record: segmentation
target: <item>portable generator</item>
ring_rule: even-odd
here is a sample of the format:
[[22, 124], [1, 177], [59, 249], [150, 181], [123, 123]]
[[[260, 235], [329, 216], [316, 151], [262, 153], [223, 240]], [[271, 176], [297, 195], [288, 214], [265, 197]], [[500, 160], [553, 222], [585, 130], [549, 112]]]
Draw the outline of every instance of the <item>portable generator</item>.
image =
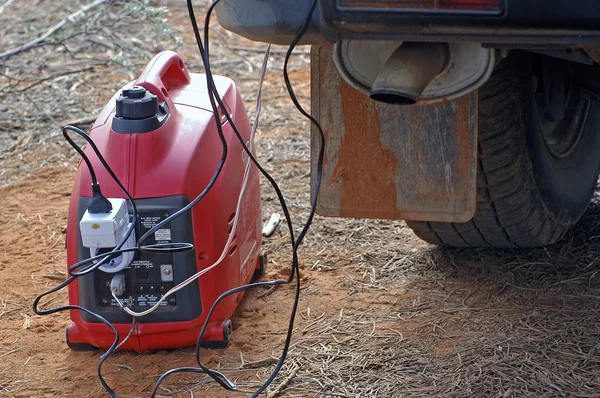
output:
[[[219, 118], [228, 147], [228, 155], [223, 168], [213, 187], [197, 205], [158, 230], [148, 239], [147, 244], [184, 242], [193, 243], [193, 250], [176, 253], [133, 252], [123, 254], [88, 274], [81, 276], [69, 285], [69, 303], [83, 307], [103, 317], [116, 327], [122, 338], [129, 332], [133, 318], [123, 312], [113, 294], [134, 311], [144, 310], [160, 302], [160, 306], [147, 316], [139, 317], [131, 336], [120, 348], [141, 352], [182, 347], [195, 344], [208, 312], [218, 296], [230, 289], [247, 283], [264, 269], [266, 259], [261, 250], [261, 229], [262, 225], [259, 180], [256, 168], [251, 168], [234, 231], [233, 226], [245, 168], [249, 160], [220, 107]], [[178, 54], [168, 51], [159, 54], [152, 59], [138, 79], [119, 90], [99, 115], [90, 132], [90, 136], [114, 172], [133, 198], [137, 208], [139, 221], [125, 247], [135, 247], [137, 238], [188, 204], [205, 189], [218, 166], [223, 151], [209, 97], [205, 75], [189, 73]], [[91, 161], [103, 193], [112, 203], [112, 212], [99, 216], [87, 210], [92, 192], [90, 174], [84, 162], [79, 165], [69, 207], [66, 244], [68, 265], [99, 254], [110, 252], [132, 218], [132, 208], [124, 193], [88, 147], [86, 153]], [[92, 316], [76, 310], [70, 310], [71, 323], [66, 332], [67, 343], [72, 349], [109, 348], [114, 340], [114, 333]], [[204, 346], [227, 346], [232, 332], [231, 318], [244, 293], [240, 292], [228, 297], [219, 304], [210, 320], [202, 342]], [[215, 76], [215, 85], [228, 113], [246, 142], [250, 140], [250, 125], [242, 99], [231, 79]], [[162, 294], [215, 262], [221, 254], [230, 234], [234, 234], [224, 261], [189, 285], [163, 300]]]

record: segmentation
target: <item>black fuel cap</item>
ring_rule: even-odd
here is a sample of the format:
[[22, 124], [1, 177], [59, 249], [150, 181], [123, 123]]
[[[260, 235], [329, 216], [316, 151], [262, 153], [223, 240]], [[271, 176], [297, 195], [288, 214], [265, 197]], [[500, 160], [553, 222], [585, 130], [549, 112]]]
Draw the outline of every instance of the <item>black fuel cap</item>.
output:
[[148, 91], [144, 87], [138, 86], [134, 86], [127, 89], [122, 90], [121, 94], [116, 100], [115, 114], [112, 121], [112, 131], [125, 134], [137, 134], [150, 132], [156, 130], [166, 122], [170, 112], [166, 102], [158, 102], [157, 96]]
[[140, 86], [135, 86], [123, 90], [121, 95], [116, 101], [115, 117], [120, 118], [134, 120], [138, 120], [153, 117], [159, 114], [159, 105], [157, 96], [150, 93], [144, 88]]

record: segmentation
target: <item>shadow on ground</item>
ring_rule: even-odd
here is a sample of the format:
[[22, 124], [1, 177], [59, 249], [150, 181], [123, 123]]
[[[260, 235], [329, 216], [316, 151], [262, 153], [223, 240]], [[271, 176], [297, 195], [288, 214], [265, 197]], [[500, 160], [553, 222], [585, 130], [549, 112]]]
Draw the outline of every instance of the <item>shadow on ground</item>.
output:
[[589, 289], [594, 290], [600, 288], [600, 203], [593, 202], [581, 221], [564, 238], [555, 245], [545, 248], [505, 250], [485, 249], [457, 249], [435, 248], [431, 249], [431, 254], [447, 261], [439, 261], [437, 269], [459, 278], [472, 279], [485, 283], [494, 282], [503, 282], [502, 288], [497, 292], [498, 296], [511, 289], [526, 292], [537, 292], [554, 293], [557, 299], [563, 294], [582, 294]]
[[[560, 242], [548, 248], [520, 250], [478, 250], [431, 248], [420, 253], [436, 276], [435, 281], [429, 285], [429, 296], [424, 301], [444, 315], [441, 325], [447, 333], [432, 339], [438, 353], [429, 354], [431, 376], [424, 384], [436, 379], [439, 383], [430, 392], [441, 395], [452, 394], [483, 396], [563, 396], [600, 397], [600, 204], [593, 202], [587, 213], [571, 232]], [[460, 336], [455, 344], [440, 354], [439, 345], [451, 335]]]

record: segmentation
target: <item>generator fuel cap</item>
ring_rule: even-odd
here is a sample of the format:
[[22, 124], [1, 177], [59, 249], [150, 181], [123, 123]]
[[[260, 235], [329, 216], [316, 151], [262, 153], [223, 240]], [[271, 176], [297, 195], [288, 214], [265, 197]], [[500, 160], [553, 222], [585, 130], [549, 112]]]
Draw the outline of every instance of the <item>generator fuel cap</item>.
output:
[[116, 99], [115, 113], [112, 124], [112, 130], [118, 133], [129, 134], [138, 134], [153, 131], [160, 127], [167, 119], [169, 113], [167, 105], [163, 102], [159, 103], [157, 96], [140, 86], [132, 86], [131, 88], [123, 89], [120, 96]]

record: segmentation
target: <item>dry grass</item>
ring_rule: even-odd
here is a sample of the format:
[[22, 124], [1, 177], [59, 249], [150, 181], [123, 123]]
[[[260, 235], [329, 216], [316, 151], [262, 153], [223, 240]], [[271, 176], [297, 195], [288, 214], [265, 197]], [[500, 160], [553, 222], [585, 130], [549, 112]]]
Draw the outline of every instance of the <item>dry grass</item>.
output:
[[[600, 244], [596, 238], [600, 227], [600, 205], [594, 202], [581, 223], [561, 243], [546, 249], [511, 251], [489, 250], [455, 250], [421, 247], [416, 250], [407, 245], [408, 236], [401, 223], [348, 221], [345, 228], [336, 222], [319, 225], [332, 238], [322, 250], [331, 254], [342, 241], [356, 256], [332, 262], [329, 254], [316, 259], [323, 264], [336, 264], [347, 273], [348, 282], [345, 286], [348, 296], [359, 295], [359, 299], [341, 308], [337, 317], [333, 308], [318, 319], [310, 319], [294, 346], [287, 371], [296, 375], [287, 388], [290, 396], [346, 396], [350, 397], [391, 396], [500, 396], [504, 397], [537, 396], [559, 396], [600, 397]], [[407, 295], [416, 297], [407, 304], [401, 297]], [[390, 239], [395, 233], [399, 235], [398, 239]]]
[[[70, 157], [59, 131], [60, 126], [70, 123], [85, 127], [90, 126], [106, 100], [117, 89], [137, 75], [152, 55], [166, 47], [172, 47], [177, 40], [176, 33], [165, 23], [167, 9], [154, 2], [131, 1], [126, 3], [110, 0], [93, 8], [72, 21], [68, 21], [46, 39], [23, 51], [0, 58], [0, 108], [3, 116], [0, 122], [0, 188], [8, 186], [25, 173], [30, 173], [52, 162], [63, 162]], [[58, 2], [37, 0], [21, 4], [9, 1], [0, 16], [0, 53], [34, 41], [70, 14], [75, 13], [91, 3], [82, 1], [64, 1]], [[40, 164], [31, 165], [24, 161], [27, 155], [45, 149], [48, 158]]]

